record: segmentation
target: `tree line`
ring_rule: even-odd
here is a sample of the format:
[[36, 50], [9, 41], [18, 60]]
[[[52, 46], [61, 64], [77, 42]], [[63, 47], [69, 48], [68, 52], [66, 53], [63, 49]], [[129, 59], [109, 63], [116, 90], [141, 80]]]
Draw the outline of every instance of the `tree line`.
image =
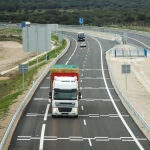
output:
[[56, 0], [44, 0], [46, 1], [40, 0], [0, 0], [0, 21], [5, 22], [18, 23], [24, 21], [30, 21], [36, 23], [54, 23], [71, 25], [75, 24], [75, 25], [79, 24], [79, 18], [82, 17], [84, 18], [84, 24], [89, 25], [94, 25], [101, 26], [113, 24], [130, 24], [135, 25], [150, 26], [150, 15], [149, 11], [150, 7], [150, 0], [144, 1], [146, 0], [125, 0], [127, 1], [121, 0], [85, 0], [75, 0], [77, 1], [69, 0], [62, 0], [64, 1]]

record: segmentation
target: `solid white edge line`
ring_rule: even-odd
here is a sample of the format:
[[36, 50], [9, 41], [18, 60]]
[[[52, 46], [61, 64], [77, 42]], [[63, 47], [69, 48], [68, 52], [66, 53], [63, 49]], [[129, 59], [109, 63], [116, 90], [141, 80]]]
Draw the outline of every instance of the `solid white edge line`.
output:
[[46, 124], [43, 124], [41, 132], [41, 136], [40, 141], [39, 150], [43, 150], [44, 141], [44, 137]]
[[92, 147], [91, 139], [89, 137], [88, 140], [90, 147]]
[[141, 44], [145, 46], [150, 49], [150, 47], [144, 43], [134, 38], [128, 37], [128, 38], [140, 43]]
[[47, 119], [49, 109], [50, 105], [51, 104], [48, 104], [46, 109], [44, 117], [44, 121], [48, 120]]
[[66, 65], [67, 65], [72, 57], [75, 53], [77, 49], [77, 39], [76, 41], [75, 39], [70, 36], [67, 36], [73, 39], [73, 41], [74, 39], [76, 43], [76, 46], [73, 53], [72, 54], [69, 58], [67, 62], [66, 61]]
[[97, 38], [91, 37], [97, 41], [100, 47], [101, 57], [101, 63], [102, 73], [104, 80], [105, 85], [109, 96], [115, 109], [119, 116], [122, 122], [128, 131], [129, 133], [132, 137], [137, 145], [140, 149], [140, 150], [144, 150], [144, 149], [140, 143], [137, 139], [132, 131], [122, 116], [114, 101], [114, 100], [110, 92], [107, 84], [106, 79], [104, 72], [103, 65], [103, 61], [102, 48], [100, 42], [96, 39]]

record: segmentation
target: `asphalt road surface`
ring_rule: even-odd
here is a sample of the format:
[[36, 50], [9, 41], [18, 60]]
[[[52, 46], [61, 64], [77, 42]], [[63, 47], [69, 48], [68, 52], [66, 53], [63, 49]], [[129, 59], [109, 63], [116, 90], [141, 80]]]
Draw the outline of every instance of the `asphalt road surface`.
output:
[[47, 75], [38, 88], [24, 112], [15, 131], [8, 150], [79, 150], [136, 150], [141, 149], [150, 150], [150, 144], [146, 137], [142, 133], [126, 110], [122, 104], [113, 87], [110, 78], [105, 58], [105, 52], [117, 43], [109, 41], [91, 37], [86, 37], [87, 48], [80, 48], [79, 44], [76, 40], [76, 35], [68, 33], [71, 43], [68, 53], [64, 55], [62, 59], [61, 59], [56, 63], [61, 64], [75, 64], [79, 66], [80, 70], [81, 89], [82, 97], [79, 107], [79, 118], [62, 117], [52, 118], [51, 116], [50, 103], [48, 99], [49, 87], [49, 74]]

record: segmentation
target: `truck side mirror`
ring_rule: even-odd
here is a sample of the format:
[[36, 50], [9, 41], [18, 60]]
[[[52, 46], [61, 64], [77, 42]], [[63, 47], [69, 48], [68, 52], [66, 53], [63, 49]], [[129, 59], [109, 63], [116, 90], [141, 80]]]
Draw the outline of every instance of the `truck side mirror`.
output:
[[49, 97], [51, 100], [52, 96], [52, 92], [49, 92]]

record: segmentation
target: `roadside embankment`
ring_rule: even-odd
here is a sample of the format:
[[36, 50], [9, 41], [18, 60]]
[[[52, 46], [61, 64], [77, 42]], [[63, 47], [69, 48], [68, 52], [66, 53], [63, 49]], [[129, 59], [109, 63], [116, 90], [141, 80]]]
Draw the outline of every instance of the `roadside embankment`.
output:
[[37, 74], [34, 74], [34, 79], [36, 80], [31, 80], [33, 79], [29, 78], [33, 83], [32, 83], [25, 88], [25, 92], [24, 90], [15, 100], [11, 100], [11, 107], [10, 105], [8, 110], [7, 108], [7, 114], [3, 117], [0, 120], [0, 150], [2, 146], [4, 149], [8, 149], [8, 146], [10, 142], [13, 132], [21, 116], [23, 111], [30, 100], [36, 89], [40, 83], [49, 71], [49, 70], [51, 66], [52, 65], [58, 61], [62, 55], [66, 53], [70, 45], [70, 43], [68, 39], [64, 39], [66, 40], [63, 40], [61, 45], [57, 48], [52, 51], [51, 52], [51, 58], [43, 65], [35, 68], [39, 69], [38, 70], [34, 72], [34, 69], [33, 72]]
[[[106, 55], [107, 63], [108, 65], [111, 78], [116, 91], [118, 94], [124, 105], [135, 121], [140, 128], [150, 141], [150, 68], [149, 70], [150, 64], [150, 54], [146, 57], [115, 57], [114, 53], [114, 49], [121, 49], [128, 50], [130, 49], [131, 51], [137, 49], [137, 47], [129, 45], [118, 45], [107, 52]], [[131, 73], [127, 74], [123, 74], [122, 71], [122, 65], [124, 65], [125, 64], [129, 64], [131, 68]]]

